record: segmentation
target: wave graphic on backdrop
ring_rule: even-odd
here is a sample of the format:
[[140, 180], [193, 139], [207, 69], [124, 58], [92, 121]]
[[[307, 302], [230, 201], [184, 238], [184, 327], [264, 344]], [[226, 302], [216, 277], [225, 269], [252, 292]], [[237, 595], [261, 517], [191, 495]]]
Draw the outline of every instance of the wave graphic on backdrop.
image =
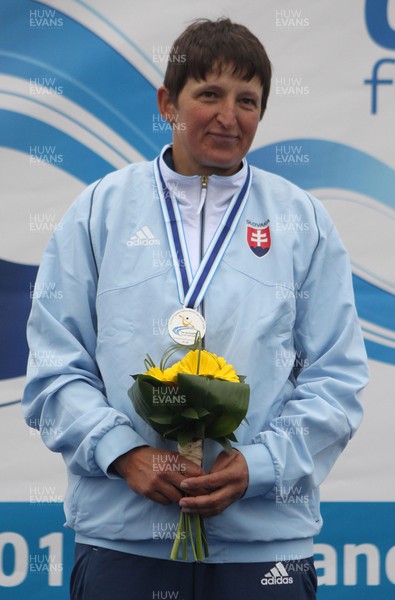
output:
[[[7, 16], [7, 27], [4, 31], [0, 49], [1, 66], [0, 83], [0, 146], [43, 161], [86, 184], [129, 162], [153, 158], [170, 138], [168, 131], [155, 131], [152, 123], [157, 111], [152, 73], [144, 76], [144, 61], [140, 61], [140, 70], [92, 30], [64, 13], [51, 8], [52, 21], [59, 27], [32, 27], [30, 22], [32, 11], [45, 4], [28, 0], [3, 0], [0, 10], [1, 21]], [[335, 190], [333, 198], [338, 199], [340, 193], [354, 193], [353, 202], [343, 203], [341, 207], [361, 204], [363, 197], [373, 199], [376, 203], [371, 210], [379, 214], [378, 206], [385, 206], [388, 212], [380, 218], [390, 219], [395, 204], [388, 191], [395, 188], [395, 172], [374, 158], [347, 146], [321, 140], [302, 139], [283, 141], [254, 150], [249, 156], [251, 163], [286, 177], [306, 189], [315, 190], [320, 197], [320, 190], [326, 190], [328, 203], [328, 190]], [[25, 328], [37, 266], [18, 263], [0, 256], [0, 352], [5, 358], [0, 364], [0, 380], [21, 382], [26, 367], [27, 351]], [[357, 306], [362, 321], [369, 357], [395, 365], [395, 325], [394, 296], [389, 279], [359, 264], [354, 277]], [[277, 147], [288, 145], [301, 147], [308, 160], [303, 166], [278, 161]], [[26, 160], [26, 173], [20, 173], [28, 182], [30, 165]]]
[[[59, 169], [71, 178], [87, 184], [114, 170], [134, 161], [154, 157], [169, 140], [169, 131], [153, 130], [153, 115], [157, 115], [154, 80], [156, 74], [150, 71], [148, 79], [122, 53], [119, 33], [95, 11], [79, 2], [79, 13], [85, 20], [86, 26], [78, 21], [78, 6], [67, 7], [68, 12], [75, 13], [75, 19], [51, 6], [57, 2], [36, 2], [29, 0], [3, 0], [0, 7], [0, 22], [8, 24], [3, 28], [0, 49], [0, 146], [27, 157], [19, 176], [27, 182], [31, 179], [32, 163], [40, 163], [50, 169]], [[28, 353], [25, 331], [38, 265], [21, 264], [17, 255], [11, 260], [0, 256], [0, 351], [3, 358], [0, 365], [0, 404], [8, 406], [10, 389], [22, 389]], [[48, 200], [44, 189], [37, 199], [36, 212], [48, 210]], [[11, 200], [5, 207], [8, 223], [19, 223]], [[105, 41], [87, 26], [89, 21], [105, 29]], [[8, 188], [4, 197], [11, 197]], [[111, 46], [111, 38], [118, 49]], [[162, 76], [156, 72], [158, 82]]]
[[[393, 266], [389, 253], [393, 245], [393, 229], [395, 217], [395, 200], [392, 192], [395, 187], [395, 170], [369, 155], [349, 146], [329, 141], [312, 139], [290, 139], [283, 140], [251, 152], [249, 158], [251, 163], [289, 179], [304, 189], [311, 190], [320, 198], [331, 213], [332, 204], [339, 200], [335, 222], [350, 252], [353, 269], [353, 281], [357, 308], [361, 321], [369, 357], [386, 363], [395, 364], [395, 284]], [[372, 238], [375, 234], [382, 247], [389, 249], [387, 255], [383, 257], [384, 272], [373, 272], [373, 268], [383, 270], [383, 265], [372, 266], [369, 261], [369, 246], [373, 247]], [[366, 257], [362, 252], [355, 260], [348, 244], [348, 233], [357, 231], [361, 242], [359, 249], [365, 247]], [[342, 227], [343, 222], [351, 227]], [[383, 241], [384, 234], [388, 238]]]

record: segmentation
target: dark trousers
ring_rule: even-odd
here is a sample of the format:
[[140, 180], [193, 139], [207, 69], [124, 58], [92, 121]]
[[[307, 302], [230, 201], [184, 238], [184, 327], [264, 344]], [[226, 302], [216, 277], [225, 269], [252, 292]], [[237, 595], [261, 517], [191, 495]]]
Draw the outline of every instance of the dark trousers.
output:
[[286, 600], [316, 600], [316, 575], [312, 558], [281, 562], [217, 564], [195, 563], [187, 563], [149, 558], [82, 544], [76, 544], [75, 553], [75, 562], [71, 577], [71, 600]]

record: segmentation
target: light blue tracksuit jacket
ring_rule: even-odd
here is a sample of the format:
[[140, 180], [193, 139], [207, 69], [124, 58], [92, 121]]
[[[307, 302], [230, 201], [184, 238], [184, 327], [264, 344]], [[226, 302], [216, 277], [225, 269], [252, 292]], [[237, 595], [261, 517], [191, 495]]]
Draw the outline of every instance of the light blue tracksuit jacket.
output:
[[[367, 383], [366, 355], [354, 305], [349, 260], [333, 224], [321, 204], [289, 181], [252, 167], [252, 182], [248, 200], [233, 236], [205, 295], [203, 308], [207, 324], [206, 348], [224, 358], [246, 377], [251, 389], [248, 423], [238, 427], [236, 447], [243, 453], [249, 467], [249, 485], [244, 497], [217, 516], [206, 520], [211, 562], [253, 562], [302, 558], [312, 554], [312, 539], [321, 528], [318, 487], [361, 422], [361, 391]], [[61, 452], [68, 469], [69, 486], [65, 501], [66, 525], [75, 530], [78, 541], [152, 557], [169, 558], [179, 514], [179, 505], [162, 506], [135, 493], [108, 468], [116, 457], [139, 445], [176, 449], [175, 443], [162, 440], [135, 412], [126, 392], [133, 382], [130, 375], [144, 371], [143, 360], [148, 351], [157, 361], [171, 342], [165, 326], [170, 315], [181, 307], [163, 216], [154, 180], [152, 162], [142, 162], [113, 173], [87, 188], [70, 208], [49, 243], [40, 268], [27, 332], [31, 351], [23, 407], [28, 424], [40, 427], [43, 441], [52, 451]], [[270, 250], [262, 257], [251, 249], [251, 229], [265, 224], [270, 226]], [[206, 441], [204, 469], [208, 470], [222, 448], [212, 441]]]

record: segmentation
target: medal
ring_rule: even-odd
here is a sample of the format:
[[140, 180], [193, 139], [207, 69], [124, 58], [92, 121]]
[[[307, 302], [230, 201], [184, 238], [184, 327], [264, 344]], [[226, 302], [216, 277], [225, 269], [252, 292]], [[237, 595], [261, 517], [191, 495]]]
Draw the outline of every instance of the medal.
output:
[[200, 332], [202, 339], [206, 330], [204, 318], [196, 309], [201, 303], [213, 277], [231, 240], [247, 201], [252, 178], [250, 167], [247, 165], [246, 177], [240, 191], [234, 194], [208, 247], [195, 274], [193, 276], [188, 256], [187, 246], [177, 201], [167, 187], [160, 169], [160, 158], [154, 162], [154, 173], [166, 227], [166, 231], [174, 266], [180, 303], [185, 307], [173, 314], [170, 318], [168, 327], [170, 336], [178, 343], [186, 345], [194, 344], [196, 333]]
[[206, 324], [202, 315], [196, 310], [189, 308], [183, 308], [173, 313], [170, 318], [168, 324], [168, 330], [171, 337], [176, 343], [184, 345], [192, 345], [195, 341], [197, 332], [203, 338], [206, 331]]

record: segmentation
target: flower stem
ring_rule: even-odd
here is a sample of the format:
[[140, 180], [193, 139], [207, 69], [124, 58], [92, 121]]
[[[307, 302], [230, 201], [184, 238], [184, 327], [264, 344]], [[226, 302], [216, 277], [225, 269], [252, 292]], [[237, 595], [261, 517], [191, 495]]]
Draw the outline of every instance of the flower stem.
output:
[[204, 552], [204, 556], [207, 557], [209, 556], [209, 552], [207, 538], [204, 519], [203, 517], [200, 518], [201, 528], [202, 537]]
[[194, 534], [192, 529], [192, 525], [191, 518], [189, 514], [184, 515], [186, 516], [188, 527], [189, 540], [190, 540], [192, 550], [195, 561], [199, 560], [197, 556], [195, 545]]
[[[178, 526], [170, 557], [173, 560], [177, 560], [181, 541], [182, 541], [182, 560], [188, 560], [188, 543], [190, 543], [193, 554], [194, 560], [199, 562], [203, 561], [209, 554], [204, 522], [203, 517], [197, 513], [184, 513], [181, 511], [179, 519]], [[203, 448], [203, 441], [200, 439], [178, 448], [180, 455], [185, 457], [201, 467], [202, 462]]]
[[199, 375], [200, 365], [201, 356], [202, 346], [202, 342], [200, 334], [200, 332], [197, 332], [195, 340], [195, 344], [197, 345], [198, 353], [197, 368], [196, 375]]
[[181, 511], [177, 529], [170, 557], [173, 561], [178, 559], [179, 550], [181, 544], [182, 556], [182, 560], [188, 560], [188, 540], [190, 543], [195, 561], [201, 562], [207, 557], [209, 556], [208, 546], [206, 536], [204, 520], [198, 513], [190, 515]]
[[176, 533], [170, 557], [173, 560], [177, 560], [178, 556], [179, 549], [180, 543], [184, 538], [183, 529], [183, 514], [184, 513], [180, 512], [180, 516]]
[[183, 531], [182, 544], [182, 559], [184, 560], [188, 560], [188, 546], [187, 525], [187, 521], [186, 517], [189, 516], [184, 513], [182, 513], [182, 527]]
[[202, 541], [201, 518], [197, 513], [193, 514], [193, 519], [195, 534], [196, 551], [195, 558], [198, 561], [203, 561], [204, 557]]

